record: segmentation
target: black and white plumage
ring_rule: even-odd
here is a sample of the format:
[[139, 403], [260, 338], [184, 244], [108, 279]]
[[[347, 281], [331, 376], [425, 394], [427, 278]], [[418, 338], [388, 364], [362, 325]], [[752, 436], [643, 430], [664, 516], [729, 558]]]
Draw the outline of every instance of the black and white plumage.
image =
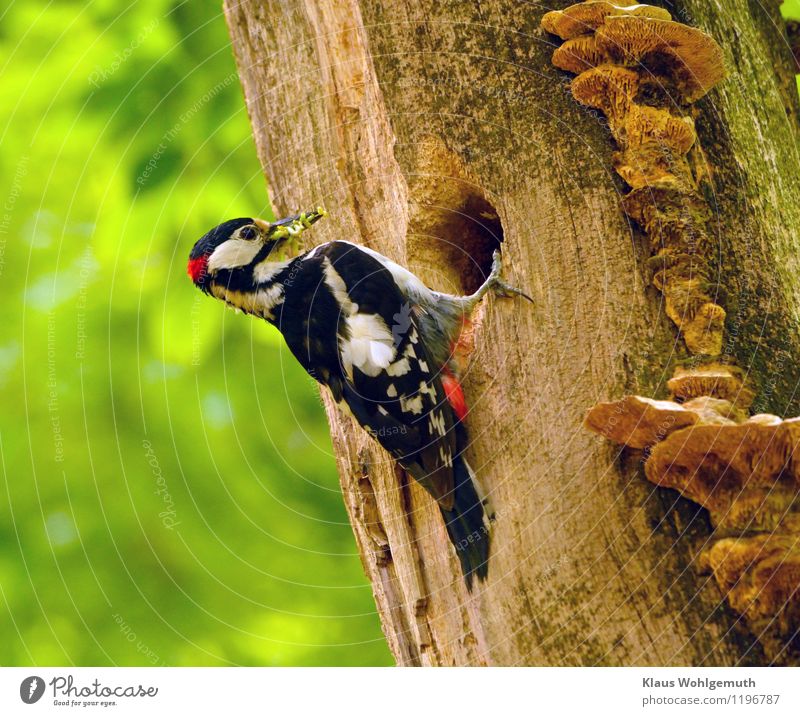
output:
[[234, 307], [267, 320], [281, 331], [291, 352], [311, 376], [328, 388], [337, 404], [354, 417], [438, 502], [460, 561], [467, 585], [471, 588], [473, 575], [483, 580], [487, 574], [491, 509], [463, 455], [467, 444], [466, 407], [452, 356], [464, 322], [478, 301], [491, 288], [504, 295], [521, 293], [501, 282], [497, 255], [491, 275], [476, 293], [462, 298], [430, 290], [413, 274], [375, 251], [343, 241], [330, 242], [293, 256], [297, 235], [324, 214], [319, 210], [272, 223], [254, 219], [237, 219], [220, 224], [197, 242], [190, 255], [188, 273], [199, 288]]

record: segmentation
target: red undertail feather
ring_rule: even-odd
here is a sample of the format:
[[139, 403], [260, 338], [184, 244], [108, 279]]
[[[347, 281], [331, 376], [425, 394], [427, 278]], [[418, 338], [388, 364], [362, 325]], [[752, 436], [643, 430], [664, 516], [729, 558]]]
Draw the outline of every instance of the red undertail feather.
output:
[[464, 394], [460, 384], [456, 378], [449, 369], [445, 367], [442, 372], [442, 383], [447, 399], [459, 420], [463, 421], [466, 417], [468, 410]]

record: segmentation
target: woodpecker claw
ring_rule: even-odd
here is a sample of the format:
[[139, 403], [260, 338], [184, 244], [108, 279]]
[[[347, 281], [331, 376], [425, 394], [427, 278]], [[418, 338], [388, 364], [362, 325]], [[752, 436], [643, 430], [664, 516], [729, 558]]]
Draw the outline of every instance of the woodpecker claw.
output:
[[521, 290], [503, 281], [500, 277], [502, 266], [502, 257], [500, 251], [494, 250], [492, 258], [492, 268], [487, 282], [497, 296], [504, 298], [513, 298], [516, 296], [522, 297], [532, 303], [535, 303], [533, 299]]
[[500, 279], [496, 279], [493, 283], [492, 288], [496, 295], [502, 298], [513, 298], [517, 296], [521, 297], [532, 303], [535, 303], [533, 299], [521, 290], [506, 283]]

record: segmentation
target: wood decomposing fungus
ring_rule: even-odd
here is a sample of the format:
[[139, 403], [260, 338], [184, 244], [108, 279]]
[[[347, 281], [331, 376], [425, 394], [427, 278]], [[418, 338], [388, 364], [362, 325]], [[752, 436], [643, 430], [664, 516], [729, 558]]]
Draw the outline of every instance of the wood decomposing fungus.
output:
[[698, 565], [711, 573], [732, 608], [747, 618], [768, 653], [780, 654], [791, 641], [796, 649], [800, 624], [800, 420], [761, 414], [750, 417], [748, 411], [755, 397], [740, 369], [721, 360], [725, 312], [715, 301], [711, 278], [713, 249], [708, 229], [710, 210], [699, 188], [692, 152], [699, 152], [692, 105], [724, 77], [723, 52], [706, 33], [673, 20], [666, 10], [623, 0], [591, 0], [543, 16], [542, 28], [565, 41], [554, 51], [553, 64], [576, 75], [570, 88], [577, 101], [603, 112], [619, 149], [614, 156], [614, 167], [631, 189], [622, 202], [623, 210], [642, 227], [650, 243], [654, 285], [664, 294], [666, 313], [679, 329], [689, 353], [695, 356], [691, 368], [679, 368], [668, 382], [669, 401], [633, 396], [594, 406], [586, 417], [586, 426], [614, 442], [645, 452], [644, 475], [655, 485], [672, 488], [707, 509], [715, 531], [698, 556]]
[[683, 403], [628, 396], [619, 401], [598, 404], [587, 413], [586, 426], [617, 443], [647, 451], [644, 471], [647, 479], [658, 486], [673, 488], [708, 510], [715, 532], [698, 556], [700, 569], [710, 570], [732, 608], [748, 617], [757, 633], [776, 633], [778, 637], [795, 640], [800, 621], [800, 418], [785, 420], [773, 415], [760, 414], [749, 417], [733, 401], [708, 396], [694, 397]]
[[674, 21], [665, 9], [618, 0], [617, 5], [602, 0], [586, 2], [543, 15], [542, 27], [566, 41], [553, 53], [553, 64], [578, 76], [570, 83], [573, 96], [584, 105], [603, 111], [619, 150], [614, 156], [615, 169], [632, 190], [623, 200], [624, 211], [645, 229], [653, 255], [653, 283], [665, 296], [667, 314], [680, 329], [690, 353], [715, 356], [721, 349], [725, 311], [716, 303], [710, 291], [712, 244], [708, 228], [709, 210], [700, 191], [688, 155], [697, 140], [691, 104], [705, 95], [724, 75], [723, 53], [713, 38], [696, 29]]

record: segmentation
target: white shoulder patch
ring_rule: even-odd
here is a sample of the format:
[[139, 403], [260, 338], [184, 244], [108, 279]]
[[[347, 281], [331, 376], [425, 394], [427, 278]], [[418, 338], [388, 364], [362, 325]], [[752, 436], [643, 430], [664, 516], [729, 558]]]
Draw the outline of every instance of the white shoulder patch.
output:
[[350, 315], [354, 313], [358, 310], [358, 305], [352, 302], [349, 296], [346, 285], [340, 274], [336, 270], [328, 257], [324, 257], [323, 262], [324, 281], [333, 294], [337, 302], [342, 308], [345, 315]]
[[381, 317], [375, 314], [363, 314], [355, 313], [345, 318], [350, 338], [340, 340], [340, 350], [342, 362], [346, 372], [351, 379], [353, 367], [357, 368], [366, 375], [374, 377], [389, 367], [395, 357], [396, 353], [392, 334]]

